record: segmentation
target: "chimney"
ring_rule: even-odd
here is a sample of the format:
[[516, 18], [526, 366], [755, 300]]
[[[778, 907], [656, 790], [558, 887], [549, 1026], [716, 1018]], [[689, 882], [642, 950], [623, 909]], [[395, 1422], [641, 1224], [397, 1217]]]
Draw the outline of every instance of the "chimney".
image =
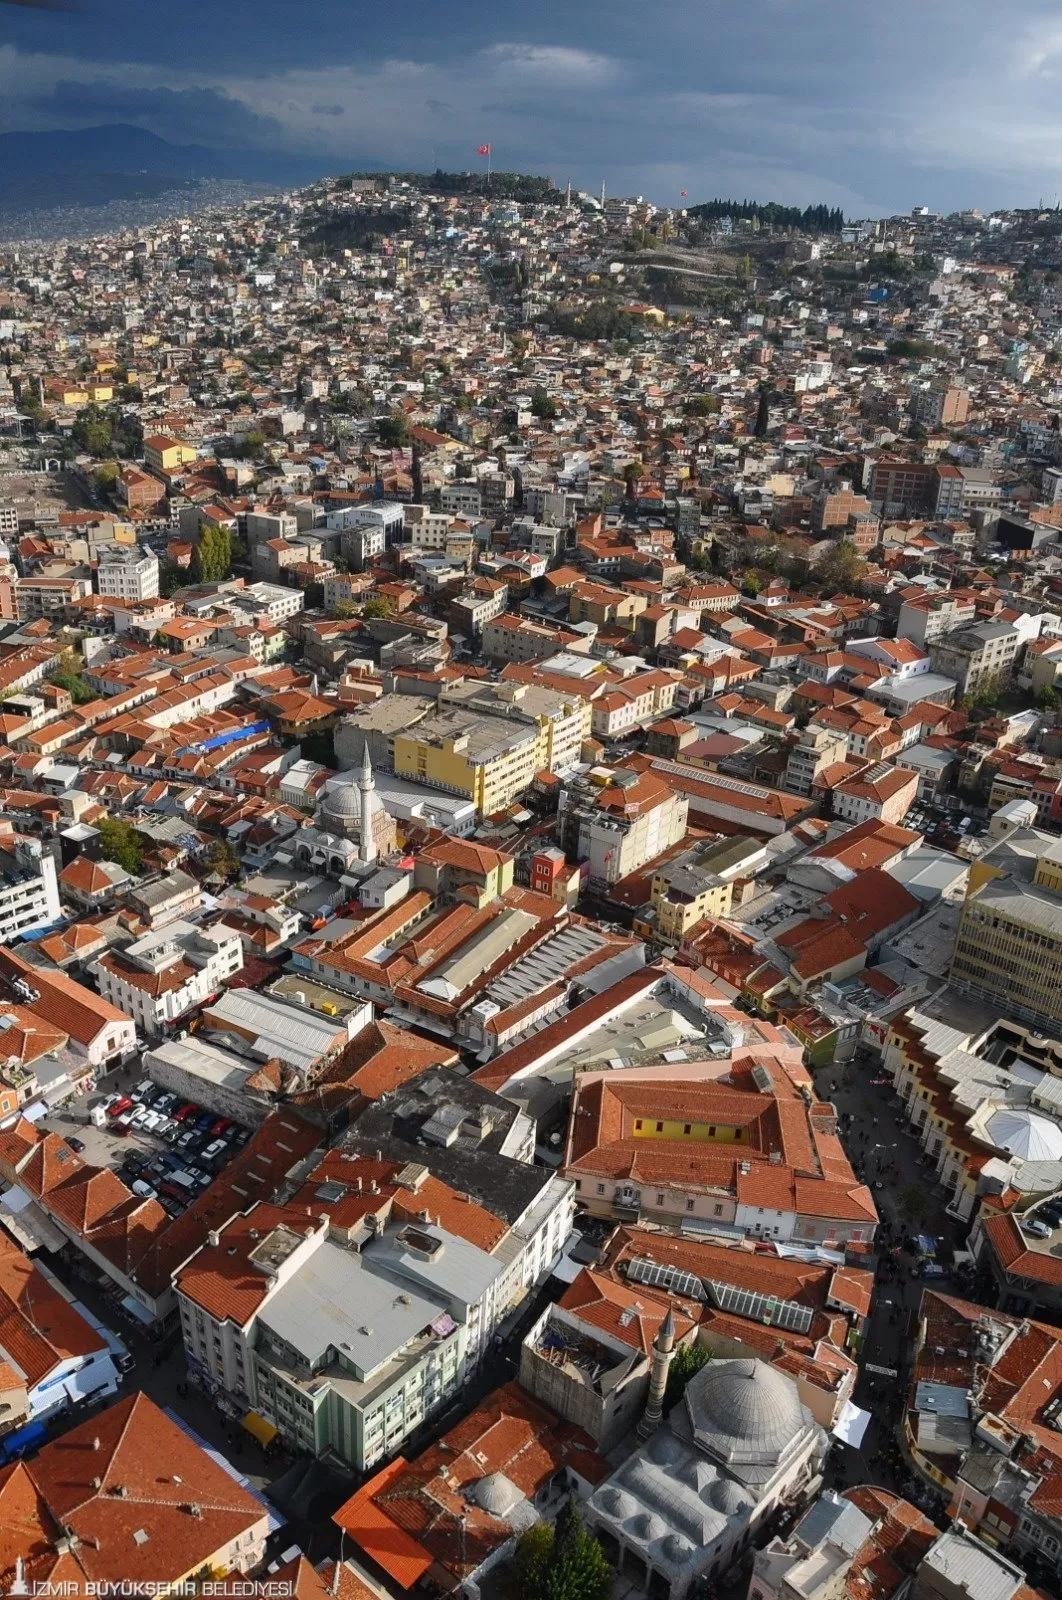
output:
[[220, 1242], [220, 1234], [215, 1230], [208, 1230], [207, 1243], [212, 1248], [217, 1248]]
[[94, 1436], [92, 1443], [93, 1450], [98, 1451], [100, 1448], [100, 1440], [98, 1436]]

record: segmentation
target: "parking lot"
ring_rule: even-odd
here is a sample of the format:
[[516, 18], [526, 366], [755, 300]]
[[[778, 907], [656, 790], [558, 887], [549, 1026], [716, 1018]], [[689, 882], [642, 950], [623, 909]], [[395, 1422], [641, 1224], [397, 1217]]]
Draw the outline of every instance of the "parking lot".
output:
[[66, 1140], [92, 1165], [112, 1168], [138, 1196], [157, 1199], [171, 1217], [180, 1215], [200, 1195], [251, 1135], [248, 1130], [146, 1080], [44, 1118], [42, 1125]]

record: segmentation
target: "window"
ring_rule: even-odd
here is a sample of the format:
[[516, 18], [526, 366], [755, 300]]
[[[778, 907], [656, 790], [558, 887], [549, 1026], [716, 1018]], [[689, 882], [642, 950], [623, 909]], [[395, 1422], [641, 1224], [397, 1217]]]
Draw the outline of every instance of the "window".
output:
[[692, 1130], [691, 1124], [684, 1124], [684, 1135], [689, 1136]]
[[605, 1192], [605, 1185], [602, 1183], [598, 1183], [596, 1187], [598, 1195], [603, 1195]]
[[656, 1198], [656, 1202], [658, 1206], [663, 1206], [665, 1203], [665, 1194], [662, 1192], [658, 1192]]
[[723, 1211], [724, 1209], [722, 1204], [716, 1204], [714, 1207], [714, 1215], [718, 1217], [723, 1215]]
[[695, 1208], [695, 1202], [692, 1198], [686, 1200], [686, 1208], [687, 1212], [692, 1212]]
[[711, 1125], [713, 1126], [709, 1126], [708, 1133], [708, 1137], [715, 1137], [716, 1133], [716, 1125]]
[[663, 1121], [657, 1121], [656, 1126], [656, 1132], [661, 1133], [664, 1131], [664, 1125]]

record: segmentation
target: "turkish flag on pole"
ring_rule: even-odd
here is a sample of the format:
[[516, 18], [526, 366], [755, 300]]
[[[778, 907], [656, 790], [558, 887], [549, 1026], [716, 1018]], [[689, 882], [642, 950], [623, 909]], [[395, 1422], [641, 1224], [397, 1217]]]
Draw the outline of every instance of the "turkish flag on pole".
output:
[[680, 192], [680, 197], [684, 198], [688, 196], [688, 191], [683, 188]]
[[477, 155], [482, 156], [490, 156], [493, 147], [488, 143], [477, 146]]

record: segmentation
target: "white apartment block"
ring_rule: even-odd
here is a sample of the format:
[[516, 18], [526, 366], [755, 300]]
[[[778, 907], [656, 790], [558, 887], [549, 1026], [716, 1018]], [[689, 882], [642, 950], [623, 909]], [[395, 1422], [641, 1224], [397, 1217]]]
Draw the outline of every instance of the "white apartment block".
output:
[[100, 549], [97, 572], [98, 590], [101, 596], [131, 601], [141, 601], [159, 597], [159, 563], [154, 554], [134, 546], [115, 545]]
[[226, 980], [244, 967], [242, 940], [237, 932], [222, 925], [212, 929], [200, 929], [180, 919], [128, 946], [124, 951], [107, 951], [92, 966], [102, 997], [134, 1019], [140, 1031], [156, 1037], [168, 1025], [214, 996]]
[[256, 617], [265, 616], [273, 623], [278, 624], [297, 614], [304, 607], [304, 594], [301, 589], [284, 587], [266, 582], [257, 582], [249, 585], [242, 591], [235, 591], [226, 597], [232, 608], [251, 611]]
[[295, 514], [286, 512], [274, 513], [259, 511], [249, 511], [246, 518], [246, 541], [250, 550], [254, 545], [274, 539], [290, 540], [294, 538], [298, 531], [298, 521]]
[[4, 847], [0, 852], [0, 943], [7, 944], [28, 931], [45, 927], [59, 920], [63, 914], [58, 888], [56, 866], [53, 858], [37, 840], [9, 834], [3, 840]]

